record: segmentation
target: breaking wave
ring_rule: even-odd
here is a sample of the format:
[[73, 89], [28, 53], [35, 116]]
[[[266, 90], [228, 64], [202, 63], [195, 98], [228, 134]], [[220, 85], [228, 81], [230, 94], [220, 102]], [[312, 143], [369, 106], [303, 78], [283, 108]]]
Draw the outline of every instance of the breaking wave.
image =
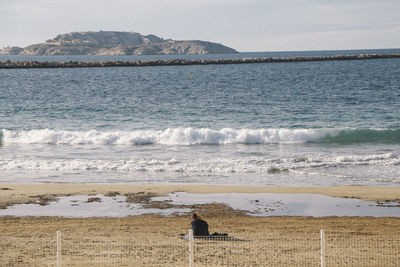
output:
[[126, 132], [122, 131], [106, 132], [93, 130], [89, 131], [67, 131], [46, 129], [21, 131], [5, 130], [0, 130], [0, 145], [15, 144], [41, 144], [64, 145], [144, 145], [149, 144], [172, 145], [215, 145], [238, 144], [279, 144], [302, 143], [337, 143], [342, 144], [367, 143], [391, 143], [396, 144], [400, 143], [400, 130], [380, 129], [288, 129], [281, 128], [277, 129], [235, 129], [227, 128], [219, 130], [215, 130], [206, 128], [169, 128], [165, 130], [141, 130]]
[[286, 172], [300, 170], [307, 170], [333, 167], [360, 166], [368, 165], [371, 166], [396, 166], [400, 164], [400, 157], [392, 153], [387, 153], [383, 154], [356, 155], [336, 156], [308, 156], [300, 157], [296, 156], [280, 158], [251, 157], [241, 158], [225, 158], [203, 159], [190, 160], [182, 159], [135, 158], [122, 160], [92, 159], [70, 159], [31, 157], [14, 157], [6, 159], [0, 159], [0, 170], [29, 170], [44, 171], [83, 172], [87, 171], [112, 172], [151, 172], [213, 174], [252, 173], [276, 174]]

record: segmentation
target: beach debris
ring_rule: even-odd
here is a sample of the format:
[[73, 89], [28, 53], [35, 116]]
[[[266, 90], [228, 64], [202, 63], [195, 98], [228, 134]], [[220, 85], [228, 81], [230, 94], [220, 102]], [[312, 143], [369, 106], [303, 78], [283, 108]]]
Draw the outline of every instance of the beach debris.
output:
[[105, 194], [105, 196], [110, 197], [115, 197], [121, 195], [121, 193], [117, 191], [109, 191], [109, 192]]
[[101, 198], [99, 197], [90, 197], [89, 199], [88, 197], [87, 203], [97, 202], [101, 202]]
[[46, 194], [42, 195], [30, 196], [28, 197], [33, 198], [35, 199], [29, 203], [36, 204], [37, 204], [41, 206], [45, 206], [49, 204], [50, 202], [55, 201], [57, 200], [56, 195], [50, 194]]
[[128, 193], [124, 194], [126, 197], [126, 202], [131, 203], [147, 203], [149, 202], [151, 198], [156, 196], [156, 194], [148, 192], [138, 192], [134, 193]]
[[378, 204], [375, 206], [382, 207], [400, 207], [400, 203], [399, 201], [385, 200], [383, 201], [379, 201], [375, 202]]
[[125, 194], [127, 203], [136, 203], [141, 204], [143, 208], [149, 208], [164, 209], [175, 208], [177, 207], [167, 203], [171, 201], [152, 201], [152, 198], [158, 196], [154, 193], [146, 192], [138, 192], [136, 193], [129, 193]]

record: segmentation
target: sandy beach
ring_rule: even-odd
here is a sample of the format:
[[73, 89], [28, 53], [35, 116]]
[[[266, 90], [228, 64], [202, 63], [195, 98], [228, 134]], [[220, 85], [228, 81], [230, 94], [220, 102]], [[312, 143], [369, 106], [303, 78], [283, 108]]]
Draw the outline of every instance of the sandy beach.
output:
[[[187, 233], [191, 220], [187, 214], [170, 216], [150, 215], [133, 216], [122, 218], [70, 218], [48, 217], [0, 217], [1, 249], [0, 258], [5, 259], [0, 266], [51, 266], [55, 261], [55, 237], [57, 229], [63, 232], [64, 266], [91, 266], [95, 263], [106, 266], [112, 263], [118, 266], [169, 266], [172, 261], [174, 266], [187, 266], [187, 242], [178, 238], [179, 234]], [[255, 217], [247, 216], [241, 211], [234, 210], [225, 205], [215, 203], [202, 205], [191, 205], [190, 208], [197, 210], [209, 223], [211, 232], [225, 232], [234, 237], [253, 240], [261, 239], [268, 244], [277, 255], [267, 260], [272, 264], [287, 263], [291, 261], [293, 256], [292, 252], [298, 248], [284, 249], [280, 246], [297, 246], [305, 250], [304, 255], [300, 254], [298, 263], [308, 265], [319, 257], [319, 230], [324, 229], [330, 239], [330, 246], [337, 246], [348, 251], [340, 254], [348, 260], [359, 255], [354, 251], [360, 248], [350, 245], [346, 238], [354, 238], [368, 246], [377, 242], [373, 239], [388, 240], [399, 234], [400, 219], [388, 217], [383, 218], [361, 217], [325, 217], [321, 218], [280, 216], [270, 217]], [[322, 194], [332, 196], [378, 201], [400, 201], [400, 188], [342, 186], [338, 187], [250, 187], [187, 185], [115, 185], [83, 184], [1, 184], [0, 203], [3, 207], [18, 203], [34, 203], [45, 205], [56, 197], [76, 195], [126, 195], [128, 201], [146, 204], [150, 196], [161, 196], [172, 192], [207, 193], [274, 193], [297, 194]], [[389, 245], [383, 252], [391, 259], [397, 255]], [[199, 266], [220, 266], [216, 260]], [[383, 251], [374, 249], [363, 253], [374, 255]], [[338, 266], [343, 261], [332, 258]], [[157, 203], [157, 208], [163, 208], [161, 203]], [[206, 249], [216, 250], [207, 245]], [[257, 249], [253, 247], [252, 251], [256, 253]], [[111, 257], [118, 255], [117, 260]]]
[[[56, 246], [55, 238], [57, 230], [62, 230], [64, 251], [63, 262], [67, 266], [92, 266], [96, 263], [101, 266], [151, 266], [187, 266], [188, 255], [187, 248], [187, 242], [178, 238], [179, 233], [186, 233], [190, 224], [190, 219], [186, 217], [164, 217], [152, 215], [144, 215], [124, 218], [100, 218], [72, 219], [48, 217], [38, 218], [0, 218], [1, 248], [0, 256], [3, 260], [0, 266], [54, 266]], [[361, 247], [350, 247], [347, 238], [358, 240], [363, 245], [363, 249], [373, 257], [382, 252], [375, 249], [368, 252], [365, 248], [373, 243], [374, 238], [381, 240], [390, 240], [400, 227], [400, 220], [392, 218], [345, 218], [333, 217], [321, 218], [299, 217], [269, 217], [257, 218], [225, 213], [206, 214], [211, 231], [224, 231], [235, 237], [256, 240], [262, 237], [271, 248], [262, 251], [270, 257], [274, 247], [276, 251], [275, 259], [272, 263], [290, 263], [293, 257], [292, 252], [281, 248], [287, 246], [299, 247], [308, 251], [308, 256], [298, 262], [309, 266], [308, 258], [314, 258], [314, 266], [318, 266], [319, 249], [319, 230], [324, 229], [327, 234], [339, 238], [329, 242], [329, 246], [336, 246], [347, 251], [340, 254], [343, 258], [354, 256]], [[109, 262], [112, 253], [120, 255], [121, 263], [113, 265]], [[395, 252], [388, 247], [384, 252], [391, 257], [397, 257], [398, 247]], [[131, 253], [127, 256], [123, 256], [128, 246]], [[330, 266], [343, 266], [338, 263]], [[138, 265], [133, 264], [137, 259]], [[261, 264], [253, 266], [266, 266]], [[168, 258], [165, 254], [172, 255]], [[366, 240], [363, 244], [360, 240]], [[256, 258], [260, 255], [252, 255]]]

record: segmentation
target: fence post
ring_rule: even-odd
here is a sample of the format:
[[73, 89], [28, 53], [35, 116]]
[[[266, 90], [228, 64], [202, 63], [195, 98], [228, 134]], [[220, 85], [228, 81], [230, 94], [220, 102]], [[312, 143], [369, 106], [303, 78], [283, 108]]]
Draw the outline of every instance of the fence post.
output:
[[193, 244], [194, 240], [193, 235], [193, 230], [191, 229], [189, 229], [189, 267], [193, 267], [193, 261], [194, 263], [193, 254]]
[[325, 267], [325, 239], [324, 230], [320, 230], [320, 236], [321, 252], [321, 267]]
[[57, 230], [57, 267], [61, 267], [61, 230]]

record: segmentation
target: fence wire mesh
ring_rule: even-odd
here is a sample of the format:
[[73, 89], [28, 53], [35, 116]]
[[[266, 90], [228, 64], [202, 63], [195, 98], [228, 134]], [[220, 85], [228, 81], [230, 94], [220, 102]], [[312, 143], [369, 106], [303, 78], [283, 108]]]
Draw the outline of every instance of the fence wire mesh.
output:
[[0, 267], [8, 267], [12, 266], [15, 267], [38, 266], [44, 267], [51, 266], [55, 266], [56, 262], [56, 245], [55, 232], [45, 234], [41, 234], [39, 239], [35, 237], [25, 234], [17, 234], [13, 233], [12, 235], [4, 234], [0, 237]]
[[310, 266], [318, 266], [320, 257], [319, 253], [320, 249], [319, 244], [319, 234], [317, 233], [310, 237], [303, 239], [279, 237], [278, 238], [248, 237], [235, 238], [231, 239], [221, 238], [195, 238], [193, 248], [193, 265], [196, 266], [271, 266], [291, 266], [295, 265]]
[[[116, 236], [111, 233], [100, 235], [91, 233], [78, 235], [72, 230], [64, 230], [61, 235], [60, 260], [60, 266], [186, 266], [190, 266], [190, 256], [189, 241], [175, 235], [168, 235], [156, 233], [150, 235], [145, 233], [133, 236]], [[298, 236], [286, 235], [260, 236], [255, 234], [237, 233], [231, 233], [229, 238], [195, 238], [192, 243], [192, 266], [198, 267], [211, 266], [321, 266], [321, 243], [319, 230], [314, 233], [302, 234], [300, 231]], [[325, 234], [325, 266], [400, 266], [400, 235], [382, 236], [370, 234], [329, 232], [328, 230]], [[0, 240], [0, 266], [57, 266], [57, 249], [56, 232], [49, 232], [33, 238], [28, 234], [15, 235], [4, 235]]]
[[80, 239], [63, 234], [61, 260], [63, 266], [156, 266], [188, 266], [188, 241], [180, 239], [176, 236], [164, 237], [160, 240], [159, 236], [151, 235], [147, 235], [114, 239], [111, 237], [96, 237], [80, 238]]
[[353, 233], [345, 234], [341, 233], [327, 232], [325, 236], [326, 243], [325, 247], [326, 255], [326, 266], [372, 266], [370, 267], [380, 266], [391, 267], [400, 266], [400, 235], [382, 236], [367, 234], [361, 234]]

